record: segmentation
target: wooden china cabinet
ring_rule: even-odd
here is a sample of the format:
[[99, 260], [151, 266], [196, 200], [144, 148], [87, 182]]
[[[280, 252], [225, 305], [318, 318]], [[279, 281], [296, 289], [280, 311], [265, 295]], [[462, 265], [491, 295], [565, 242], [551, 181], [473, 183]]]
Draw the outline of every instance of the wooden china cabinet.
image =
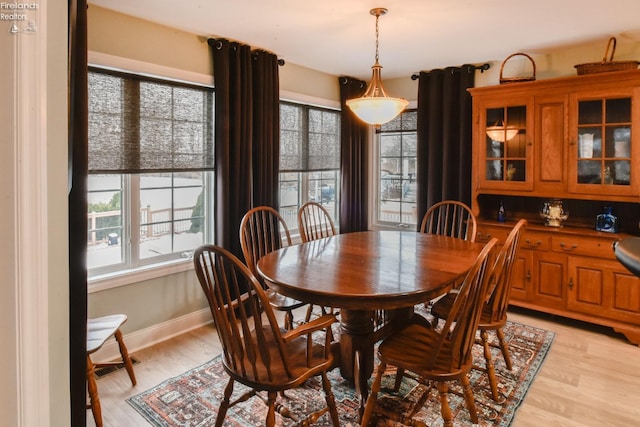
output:
[[[515, 83], [470, 89], [473, 99], [473, 194], [472, 207], [479, 220], [477, 240], [483, 241], [495, 236], [503, 240], [518, 219], [525, 218], [529, 221], [515, 269], [511, 304], [610, 327], [624, 334], [633, 344], [640, 344], [640, 280], [625, 269], [615, 258], [612, 247], [615, 240], [640, 233], [640, 70], [633, 70]], [[546, 226], [540, 212], [543, 206], [553, 200], [561, 200], [568, 217], [559, 227]], [[618, 233], [596, 231], [596, 216], [604, 212], [609, 207], [617, 218]], [[506, 211], [506, 222], [497, 222], [497, 213], [501, 203]]]

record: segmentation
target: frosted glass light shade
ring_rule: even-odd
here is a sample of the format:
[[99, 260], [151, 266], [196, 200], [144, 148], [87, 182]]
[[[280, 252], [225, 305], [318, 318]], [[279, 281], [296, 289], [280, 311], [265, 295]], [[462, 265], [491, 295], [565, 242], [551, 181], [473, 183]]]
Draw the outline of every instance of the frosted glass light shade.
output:
[[363, 97], [346, 101], [347, 104], [357, 117], [368, 124], [375, 125], [385, 124], [393, 119], [404, 110], [408, 103], [407, 99], [384, 97]]
[[367, 123], [376, 126], [387, 123], [393, 119], [405, 109], [408, 104], [408, 100], [401, 98], [396, 98], [388, 97], [382, 85], [381, 72], [380, 74], [381, 67], [377, 60], [372, 69], [372, 78], [363, 96], [359, 98], [351, 99], [346, 101], [347, 106], [354, 112], [358, 118]]

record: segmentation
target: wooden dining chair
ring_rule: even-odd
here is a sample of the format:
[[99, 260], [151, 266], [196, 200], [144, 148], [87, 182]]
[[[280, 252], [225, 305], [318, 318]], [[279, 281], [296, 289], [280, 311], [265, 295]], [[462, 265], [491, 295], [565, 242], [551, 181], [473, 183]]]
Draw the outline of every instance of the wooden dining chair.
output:
[[[127, 320], [127, 316], [123, 314], [118, 314], [88, 319], [87, 324], [87, 386], [89, 397], [89, 403], [86, 408], [92, 410], [96, 427], [103, 427], [102, 414], [100, 401], [95, 376], [95, 369], [107, 367], [125, 367], [129, 377], [133, 386], [137, 384], [132, 361], [128, 353], [120, 328]], [[113, 336], [118, 344], [121, 356], [121, 360], [117, 361], [93, 363], [91, 355], [100, 349]]]
[[[321, 204], [311, 201], [302, 205], [298, 211], [297, 220], [301, 238], [303, 243], [311, 241], [336, 235], [336, 229], [329, 213]], [[310, 320], [314, 307], [310, 304], [307, 311], [306, 322]], [[334, 312], [333, 308], [321, 307], [321, 314]]]
[[460, 201], [450, 200], [446, 200], [433, 204], [427, 211], [423, 217], [420, 228], [420, 232], [431, 234], [445, 235], [463, 239], [469, 241], [474, 242], [476, 237], [477, 221], [474, 214], [468, 206]]
[[328, 211], [320, 204], [316, 202], [308, 202], [303, 204], [298, 211], [298, 225], [302, 241], [306, 242], [336, 235], [334, 223]]
[[[242, 251], [247, 265], [256, 278], [260, 277], [257, 271], [257, 263], [261, 257], [275, 250], [290, 246], [292, 242], [289, 229], [278, 211], [268, 206], [259, 206], [251, 209], [243, 217], [240, 227], [240, 239]], [[272, 307], [277, 310], [285, 312], [284, 327], [288, 329], [293, 329], [293, 310], [305, 305], [306, 303], [285, 296], [269, 289], [266, 283], [262, 279], [258, 279], [266, 290]]]
[[[274, 427], [276, 407], [281, 415], [292, 419], [299, 425], [309, 425], [328, 411], [334, 427], [339, 427], [338, 413], [327, 372], [335, 366], [331, 343], [327, 332], [336, 320], [334, 315], [325, 315], [282, 334], [270, 304], [266, 292], [251, 271], [236, 257], [224, 248], [212, 245], [198, 247], [194, 254], [194, 264], [197, 277], [206, 296], [222, 348], [222, 364], [230, 377], [215, 421], [215, 427], [223, 426], [227, 409], [254, 396], [260, 396], [268, 406], [265, 426]], [[301, 385], [310, 378], [320, 375], [327, 406], [306, 416], [305, 420], [296, 420], [295, 416], [277, 400], [278, 394]], [[251, 389], [231, 402], [235, 380]], [[324, 342], [315, 342], [311, 334], [324, 330]], [[248, 291], [241, 290], [241, 282], [248, 285]], [[258, 392], [266, 392], [266, 399]], [[233, 294], [242, 296], [234, 299]]]
[[[491, 276], [493, 281], [489, 284], [488, 297], [483, 305], [478, 327], [480, 334], [480, 343], [484, 346], [485, 367], [488, 377], [493, 399], [498, 402], [502, 400], [498, 392], [494, 363], [491, 353], [488, 331], [495, 331], [498, 339], [498, 346], [501, 350], [507, 369], [511, 371], [512, 367], [508, 345], [502, 330], [507, 321], [507, 312], [511, 290], [511, 282], [513, 268], [520, 244], [520, 239], [527, 225], [527, 221], [521, 218], [509, 233], [496, 258]], [[453, 306], [456, 296], [456, 292], [452, 291], [434, 303], [431, 308], [431, 314], [437, 319], [446, 319]]]
[[378, 352], [380, 361], [370, 394], [367, 400], [361, 426], [368, 426], [373, 419], [377, 404], [377, 396], [380, 390], [382, 377], [388, 365], [396, 366], [401, 373], [412, 372], [417, 380], [427, 386], [425, 391], [411, 411], [396, 414], [384, 413], [397, 422], [411, 424], [411, 419], [425, 403], [431, 389], [426, 382], [431, 381], [436, 382], [440, 398], [441, 414], [446, 427], [453, 427], [451, 410], [448, 401], [448, 382], [458, 380], [462, 385], [465, 402], [473, 423], [478, 424], [478, 418], [472, 390], [467, 376], [472, 366], [472, 349], [482, 306], [484, 302], [489, 281], [488, 274], [497, 239], [493, 238], [487, 243], [467, 274], [460, 288], [450, 312], [442, 328], [436, 330], [417, 323], [412, 323], [382, 341], [378, 348]]

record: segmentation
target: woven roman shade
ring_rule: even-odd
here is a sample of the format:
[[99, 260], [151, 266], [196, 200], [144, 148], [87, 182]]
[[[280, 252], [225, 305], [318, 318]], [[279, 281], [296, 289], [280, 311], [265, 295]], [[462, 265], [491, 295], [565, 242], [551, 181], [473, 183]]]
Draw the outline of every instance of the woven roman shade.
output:
[[301, 172], [335, 170], [340, 168], [340, 113], [335, 111], [284, 102], [280, 103], [280, 111], [281, 128], [280, 135], [280, 172]]
[[213, 89], [115, 72], [91, 69], [89, 73], [89, 173], [138, 173], [161, 172], [200, 171], [214, 170], [213, 130]]

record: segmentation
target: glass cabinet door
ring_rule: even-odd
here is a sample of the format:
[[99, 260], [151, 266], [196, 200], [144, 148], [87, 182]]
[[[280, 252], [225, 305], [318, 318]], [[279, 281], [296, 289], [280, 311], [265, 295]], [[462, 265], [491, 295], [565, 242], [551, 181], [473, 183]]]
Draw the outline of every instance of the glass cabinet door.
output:
[[527, 112], [527, 105], [508, 106], [484, 109], [482, 119], [484, 126], [482, 126], [480, 138], [484, 147], [481, 154], [480, 163], [480, 184], [487, 188], [500, 188], [521, 187], [527, 184], [530, 174], [528, 170], [531, 166], [528, 154], [528, 145]]
[[577, 143], [573, 151], [575, 158], [575, 172], [570, 183], [571, 189], [578, 192], [587, 191], [594, 191], [595, 186], [602, 186], [604, 191], [611, 192], [615, 194], [625, 194], [632, 191], [632, 157], [632, 97], [618, 97], [612, 98], [577, 100]]

